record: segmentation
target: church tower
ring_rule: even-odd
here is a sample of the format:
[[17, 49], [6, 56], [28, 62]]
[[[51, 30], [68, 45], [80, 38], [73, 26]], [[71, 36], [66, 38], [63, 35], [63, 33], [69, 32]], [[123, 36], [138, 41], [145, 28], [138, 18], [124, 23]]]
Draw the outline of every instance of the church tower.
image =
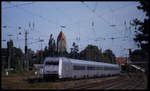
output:
[[63, 56], [64, 54], [65, 51], [66, 53], [66, 38], [63, 32], [61, 31], [58, 36], [57, 39], [57, 51], [60, 56]]

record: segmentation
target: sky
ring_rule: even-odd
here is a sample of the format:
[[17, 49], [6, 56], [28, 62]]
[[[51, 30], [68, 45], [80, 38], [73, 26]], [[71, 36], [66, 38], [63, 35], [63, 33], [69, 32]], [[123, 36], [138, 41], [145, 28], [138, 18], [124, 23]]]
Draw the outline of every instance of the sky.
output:
[[[131, 27], [130, 23], [133, 19], [137, 18], [142, 21], [145, 17], [145, 13], [142, 11], [137, 9], [137, 5], [141, 5], [137, 2], [133, 1], [124, 1], [126, 2], [120, 1], [98, 1], [94, 2], [94, 1], [90, 2], [90, 1], [86, 2], [72, 1], [55, 2], [53, 1], [49, 2], [47, 1], [41, 2], [35, 1], [37, 2], [18, 2], [20, 1], [14, 2], [4, 2], [3, 0], [2, 5], [2, 16], [1, 14], [2, 23], [1, 27], [2, 40], [6, 40], [1, 43], [2, 48], [7, 48], [7, 41], [12, 39], [16, 48], [21, 48], [24, 53], [25, 39], [25, 31], [28, 31], [28, 48], [30, 48], [36, 52], [37, 50], [44, 49], [45, 46], [48, 46], [48, 41], [50, 37], [50, 34], [52, 34], [56, 43], [57, 37], [62, 30], [66, 36], [67, 44], [67, 51], [70, 52], [70, 48], [72, 47], [72, 43], [75, 42], [79, 47], [79, 51], [82, 51], [89, 44], [95, 45], [103, 51], [110, 48], [117, 57], [124, 56], [128, 56], [128, 48], [131, 48], [132, 50], [139, 49], [133, 39], [135, 36], [135, 28]], [[45, 42], [38, 42], [40, 38]], [[65, 28], [60, 27], [65, 25]], [[3, 26], [7, 26], [6, 28], [2, 27]], [[8, 36], [11, 34], [12, 36]]]

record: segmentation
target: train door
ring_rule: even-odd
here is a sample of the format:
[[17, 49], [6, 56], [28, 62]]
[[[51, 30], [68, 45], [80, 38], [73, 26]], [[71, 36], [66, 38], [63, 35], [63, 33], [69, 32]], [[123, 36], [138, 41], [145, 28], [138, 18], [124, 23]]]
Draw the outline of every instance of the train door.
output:
[[64, 68], [65, 72], [65, 76], [68, 78], [72, 77], [72, 68], [71, 63], [69, 59], [66, 59], [65, 63], [64, 61], [65, 67]]
[[70, 63], [69, 59], [63, 58], [62, 61], [62, 77], [65, 78], [70, 78], [72, 76], [72, 72], [71, 61]]

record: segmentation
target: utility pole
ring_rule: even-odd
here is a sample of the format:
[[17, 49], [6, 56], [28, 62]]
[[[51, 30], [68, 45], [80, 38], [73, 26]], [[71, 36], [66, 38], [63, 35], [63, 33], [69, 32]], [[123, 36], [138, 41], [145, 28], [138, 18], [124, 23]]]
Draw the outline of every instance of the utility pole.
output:
[[[8, 64], [8, 71], [10, 69], [11, 65], [12, 52], [12, 48], [13, 44], [11, 44], [11, 37], [10, 37], [9, 41], [10, 40], [8, 43], [9, 51]], [[7, 35], [9, 36], [14, 36], [11, 34]]]
[[[2, 71], [5, 67], [4, 66], [4, 60], [2, 59]], [[8, 56], [3, 56], [1, 57], [4, 58], [2, 57], [6, 58]], [[6, 42], [6, 40], [2, 40], [2, 42]], [[8, 55], [8, 54], [7, 53], [7, 55]]]
[[44, 42], [44, 40], [40, 39], [39, 42], [41, 42], [41, 51], [43, 49], [42, 46], [42, 42]]
[[[10, 65], [11, 57], [11, 47], [9, 45], [9, 51], [8, 64], [8, 71], [10, 69]], [[10, 43], [7, 44], [10, 45]]]
[[41, 56], [40, 54], [41, 58], [41, 63], [43, 60], [43, 55], [42, 46], [42, 42], [43, 42], [45, 41], [39, 38], [39, 42], [41, 42]]
[[29, 63], [28, 56], [28, 52], [27, 49], [28, 51], [27, 42], [27, 34], [28, 34], [26, 29], [25, 34], [25, 65], [26, 71], [29, 71]]

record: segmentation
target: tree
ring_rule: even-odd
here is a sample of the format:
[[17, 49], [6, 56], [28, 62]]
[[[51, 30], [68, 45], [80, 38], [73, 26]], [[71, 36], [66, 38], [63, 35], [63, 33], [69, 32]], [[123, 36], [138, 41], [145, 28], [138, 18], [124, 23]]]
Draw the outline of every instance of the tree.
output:
[[107, 62], [112, 63], [116, 63], [116, 58], [113, 52], [111, 51], [113, 50], [108, 49], [106, 50], [105, 50], [103, 54], [105, 58], [109, 59], [107, 61]]
[[45, 46], [43, 56], [43, 58], [48, 57], [48, 50], [47, 46]]
[[147, 56], [145, 53], [145, 51], [141, 50], [136, 50], [132, 52], [131, 57], [131, 61], [135, 62], [136, 61], [140, 62], [141, 60], [145, 61], [149, 61], [145, 59]]
[[76, 43], [74, 41], [72, 45], [74, 47], [69, 49], [71, 49], [70, 56], [72, 58], [78, 59], [79, 57], [79, 52], [78, 54], [79, 48], [78, 50], [78, 45], [74, 44]]
[[23, 62], [21, 61], [22, 60], [17, 57], [16, 61], [17, 59], [16, 68], [16, 72], [23, 72]]
[[48, 55], [51, 56], [52, 56], [52, 57], [57, 55], [57, 53], [56, 44], [54, 39], [52, 35], [51, 33], [48, 45], [48, 52], [49, 50]]
[[23, 54], [22, 50], [19, 48], [13, 47], [13, 42], [11, 39], [8, 43], [7, 41], [8, 50], [8, 54], [10, 63], [10, 67], [15, 69], [15, 71], [19, 71], [18, 70], [22, 71], [23, 69], [23, 59], [22, 61]]
[[51, 56], [53, 55], [53, 38], [51, 33], [48, 45], [48, 49], [49, 53], [48, 52], [49, 56]]
[[136, 36], [134, 39], [138, 46], [142, 48], [142, 50], [148, 51], [148, 43], [149, 29], [150, 22], [149, 17], [150, 7], [149, 9], [150, 3], [147, 1], [140, 1], [140, 4], [142, 5], [136, 7], [140, 10], [142, 10], [147, 14], [145, 15], [149, 18], [145, 19], [144, 19], [143, 23], [142, 21], [137, 19], [137, 18], [132, 21], [134, 22], [130, 24], [133, 26], [134, 26], [136, 31], [135, 30], [136, 34], [135, 36]]
[[[29, 65], [29, 69], [31, 69], [32, 68], [34, 63], [32, 58], [33, 58], [34, 53], [35, 52], [30, 49], [28, 49], [27, 53], [28, 51], [28, 55]], [[42, 57], [41, 56], [41, 58], [42, 58]]]
[[14, 64], [14, 67], [17, 73], [18, 72], [22, 72], [23, 70], [23, 55], [24, 55], [21, 49], [19, 48], [14, 47], [13, 49], [14, 51], [14, 60], [13, 58], [14, 62], [13, 60]]
[[56, 44], [54, 38], [53, 41], [53, 47], [52, 45], [53, 49], [53, 56], [57, 56], [57, 49]]
[[[139, 62], [143, 61], [144, 62], [148, 62], [148, 53], [147, 53], [143, 50], [136, 50], [132, 52], [130, 56], [130, 60], [133, 62]], [[148, 63], [138, 63], [140, 64], [135, 64], [143, 68], [145, 68], [146, 72], [148, 71]]]
[[8, 68], [11, 68], [13, 61], [12, 63], [13, 55], [13, 41], [11, 40], [7, 42], [8, 55]]
[[102, 61], [100, 59], [102, 56], [101, 50], [99, 50], [97, 46], [92, 45], [88, 45], [85, 49], [80, 52], [80, 59], [88, 60], [95, 61]]
[[[149, 9], [150, 3], [147, 1], [140, 1], [139, 4], [140, 2], [140, 6], [137, 6], [138, 9], [144, 11], [146, 15], [148, 17], [143, 20], [145, 21], [138, 20], [137, 18], [132, 21], [134, 22], [130, 24], [133, 26], [134, 26], [136, 31], [135, 30], [136, 34], [134, 39], [138, 46], [139, 47], [141, 47], [141, 50], [136, 50], [132, 52], [130, 57], [131, 61], [144, 61], [148, 62], [149, 58], [148, 52], [149, 48], [148, 43], [149, 32], [150, 18], [149, 20], [150, 16], [150, 7]], [[145, 65], [142, 67], [146, 68], [147, 71], [148, 69], [148, 65], [146, 64], [142, 64], [141, 62], [141, 65]]]

